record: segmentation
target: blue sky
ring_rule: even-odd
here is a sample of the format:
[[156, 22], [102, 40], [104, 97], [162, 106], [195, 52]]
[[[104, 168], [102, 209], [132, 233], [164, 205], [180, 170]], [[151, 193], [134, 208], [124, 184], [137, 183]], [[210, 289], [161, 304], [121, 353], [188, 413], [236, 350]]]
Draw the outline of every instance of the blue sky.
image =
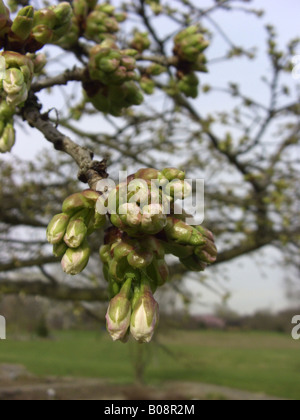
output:
[[[225, 65], [216, 65], [212, 67], [209, 76], [201, 76], [203, 84], [207, 81], [218, 86], [224, 86], [227, 80], [238, 80], [244, 88], [245, 92], [253, 95], [262, 101], [267, 101], [265, 90], [258, 81], [261, 75], [268, 74], [269, 65], [264, 55], [266, 34], [262, 24], [273, 23], [277, 28], [280, 43], [284, 43], [293, 37], [300, 36], [299, 24], [300, 8], [300, 0], [255, 0], [252, 4], [257, 8], [266, 10], [266, 14], [261, 21], [242, 14], [233, 15], [222, 12], [219, 22], [233, 40], [238, 40], [238, 44], [259, 47], [259, 59], [253, 63], [243, 59], [233, 68], [231, 64]], [[232, 308], [243, 313], [248, 313], [258, 309], [269, 308], [276, 310], [288, 305], [285, 295], [284, 286], [284, 272], [273, 265], [277, 257], [276, 251], [268, 248], [265, 252], [264, 266], [262, 266], [262, 257], [257, 261], [244, 257], [224, 268], [224, 274], [228, 268], [225, 281], [228, 288], [233, 294], [230, 303]], [[14, 149], [14, 154], [22, 158], [32, 159], [32, 153], [38, 153], [47, 145], [41, 141], [40, 135], [29, 128], [27, 132], [18, 132], [18, 141]], [[220, 104], [220, 100], [212, 95], [210, 100], [205, 102], [208, 110], [224, 109], [224, 104]], [[216, 40], [210, 51], [211, 56], [221, 56], [225, 46], [221, 40]], [[205, 292], [202, 288], [198, 291], [203, 293], [202, 300], [213, 303], [219, 300], [209, 292]], [[193, 312], [207, 312], [205, 308], [194, 305]], [[53, 106], [60, 102], [60, 98], [55, 98]], [[213, 271], [209, 276], [213, 285]], [[290, 76], [289, 84], [296, 83]], [[51, 106], [48, 96], [47, 103]]]

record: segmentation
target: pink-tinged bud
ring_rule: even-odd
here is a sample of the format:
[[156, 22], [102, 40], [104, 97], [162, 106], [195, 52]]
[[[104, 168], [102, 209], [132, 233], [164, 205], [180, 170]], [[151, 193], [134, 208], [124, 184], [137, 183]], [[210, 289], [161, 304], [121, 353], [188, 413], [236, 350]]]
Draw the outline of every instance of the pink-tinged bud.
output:
[[106, 316], [107, 325], [107, 329], [114, 342], [115, 341], [120, 340], [125, 340], [130, 325], [131, 313], [131, 303], [129, 299], [130, 294], [131, 290], [131, 284], [132, 280], [128, 279], [124, 284], [121, 290], [110, 302], [108, 310]]
[[77, 193], [70, 196], [66, 199], [65, 200], [62, 207], [63, 213], [71, 214], [75, 214], [77, 211], [88, 208], [92, 208], [96, 205], [89, 200], [81, 193]]
[[91, 251], [89, 245], [85, 241], [79, 248], [73, 249], [69, 248], [66, 252], [61, 262], [63, 271], [70, 275], [76, 275], [80, 273], [84, 270], [88, 263]]
[[155, 300], [152, 293], [150, 286], [147, 282], [143, 282], [142, 286], [140, 291], [137, 291], [138, 297], [135, 301], [131, 318], [130, 330], [132, 335], [138, 342], [143, 343], [149, 343], [152, 339], [154, 332], [159, 320], [159, 305]]
[[47, 231], [47, 238], [48, 242], [54, 245], [59, 243], [62, 241], [66, 231], [69, 221], [69, 216], [63, 213], [55, 216], [53, 218], [48, 226]]
[[66, 235], [65, 233], [64, 239], [65, 243], [71, 248], [78, 248], [83, 242], [87, 234], [87, 228], [85, 224], [82, 220], [78, 219], [70, 222], [67, 228]]

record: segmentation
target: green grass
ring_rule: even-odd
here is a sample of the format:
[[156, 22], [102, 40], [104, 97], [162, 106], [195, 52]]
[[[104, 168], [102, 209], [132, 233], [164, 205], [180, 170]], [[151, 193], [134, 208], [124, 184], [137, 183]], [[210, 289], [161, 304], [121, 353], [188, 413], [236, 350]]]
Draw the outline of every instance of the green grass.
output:
[[[167, 380], [205, 382], [254, 392], [258, 392], [285, 398], [300, 399], [300, 342], [293, 341], [289, 336], [270, 333], [242, 332], [198, 332], [172, 331], [158, 335], [159, 345], [153, 342], [147, 349], [150, 361], [146, 376], [147, 381], [154, 384]], [[113, 381], [127, 383], [132, 382], [134, 378], [131, 352], [133, 348], [132, 342], [127, 345], [112, 342], [105, 332], [70, 331], [55, 333], [53, 340], [18, 341], [9, 339], [0, 343], [0, 363], [16, 363], [25, 365], [27, 369], [37, 375], [96, 377], [107, 378]], [[172, 356], [165, 351], [163, 345], [172, 351]]]

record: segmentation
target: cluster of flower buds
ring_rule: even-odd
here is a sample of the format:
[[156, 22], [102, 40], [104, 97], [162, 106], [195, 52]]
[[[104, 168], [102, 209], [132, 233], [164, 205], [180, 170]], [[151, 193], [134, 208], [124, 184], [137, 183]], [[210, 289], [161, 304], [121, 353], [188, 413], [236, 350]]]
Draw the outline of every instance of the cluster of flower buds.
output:
[[72, 8], [68, 2], [63, 2], [57, 5], [35, 11], [34, 14], [32, 30], [32, 34], [34, 38], [39, 44], [43, 45], [51, 43], [58, 43], [61, 38], [70, 30], [72, 24], [72, 20], [73, 14]]
[[138, 284], [134, 278], [128, 277], [121, 288], [120, 292], [110, 301], [109, 307], [106, 315], [107, 329], [114, 341], [119, 340], [126, 343], [130, 334], [140, 343], [149, 343], [152, 338], [159, 319], [159, 308], [158, 304], [154, 298], [150, 287], [146, 277], [143, 277]]
[[[126, 14], [116, 12], [115, 7], [108, 3], [94, 5], [94, 1], [89, 1], [82, 2], [81, 0], [76, 3], [79, 10], [79, 3], [87, 3], [89, 7], [88, 8], [88, 12], [93, 7], [93, 11], [85, 16], [85, 27], [84, 36], [88, 39], [92, 40], [98, 43], [108, 38], [114, 37], [112, 36], [119, 31], [119, 23], [124, 21], [126, 18]], [[82, 6], [80, 13], [85, 13], [87, 9], [83, 9]]]
[[177, 69], [178, 69], [177, 76], [179, 80], [178, 87], [179, 89], [185, 96], [195, 98], [198, 96], [198, 90], [199, 80], [195, 73], [196, 72], [207, 72], [207, 68], [206, 65], [207, 61], [206, 57], [203, 53], [209, 45], [209, 41], [207, 41], [198, 26], [191, 26], [180, 32], [175, 38], [174, 55], [178, 58]]
[[87, 236], [99, 229], [103, 228], [106, 222], [106, 217], [96, 212], [96, 204], [101, 194], [91, 190], [87, 190], [80, 193], [75, 194], [67, 198], [64, 202], [62, 208], [62, 213], [55, 216], [51, 221], [47, 229], [47, 239], [49, 243], [53, 245], [53, 252], [56, 257], [62, 257], [62, 267], [64, 272], [71, 275], [76, 275], [82, 272], [88, 263], [91, 251], [87, 241]]
[[5, 51], [0, 54], [0, 58], [5, 61], [5, 71], [4, 78], [0, 82], [0, 93], [2, 97], [6, 99], [7, 104], [12, 107], [16, 107], [22, 105], [27, 99], [34, 72], [34, 66], [32, 60], [27, 56], [11, 51]]
[[192, 217], [184, 213], [179, 215], [175, 201], [182, 200], [191, 194], [191, 185], [186, 181], [184, 172], [175, 168], [166, 168], [161, 171], [151, 168], [141, 169], [111, 191], [100, 193], [89, 190], [74, 195], [65, 200], [61, 213], [53, 218], [47, 230], [48, 241], [53, 244], [55, 256], [62, 257], [62, 267], [65, 272], [73, 275], [81, 272], [87, 264], [91, 252], [85, 238], [96, 229], [103, 227], [107, 214], [113, 226], [106, 230], [103, 245], [100, 250], [104, 276], [108, 284], [110, 302], [106, 317], [108, 331], [113, 339], [126, 342], [130, 334], [139, 342], [144, 343], [151, 341], [159, 319], [158, 305], [153, 296], [157, 289], [169, 281], [169, 269], [165, 258], [168, 253], [179, 258], [181, 262], [188, 270], [200, 272], [216, 261], [217, 251], [212, 233], [201, 226], [190, 226], [186, 219]]
[[[110, 192], [109, 196], [103, 201], [103, 208], [107, 208], [113, 225], [124, 232], [128, 233], [132, 237], [139, 237], [145, 235], [156, 235], [164, 229], [167, 223], [167, 215], [176, 200], [179, 199], [183, 200], [191, 194], [191, 185], [184, 181], [185, 177], [184, 172], [174, 169], [167, 168], [162, 171], [158, 171], [154, 169], [143, 169], [128, 178], [126, 182], [120, 184]], [[98, 201], [100, 206], [101, 200]]]
[[0, 153], [10, 152], [15, 142], [15, 131], [13, 126], [13, 122], [14, 108], [8, 105], [6, 101], [1, 100], [0, 105]]
[[140, 53], [141, 53], [150, 48], [151, 44], [151, 42], [149, 38], [149, 34], [146, 32], [141, 32], [137, 30], [135, 30], [134, 33], [134, 37], [130, 43], [130, 47], [136, 50]]
[[198, 26], [191, 26], [186, 29], [180, 32], [175, 38], [174, 54], [178, 57], [179, 61], [185, 63], [190, 63], [190, 70], [197, 71], [207, 71], [206, 66], [205, 68], [206, 60], [205, 55], [202, 53], [207, 49], [209, 45], [209, 41], [205, 39], [201, 31]]
[[169, 274], [168, 267], [165, 261], [165, 254], [164, 249], [157, 238], [148, 235], [143, 241], [131, 238], [126, 234], [121, 232], [116, 228], [110, 228], [107, 232], [105, 240], [105, 245], [100, 249], [100, 254], [104, 267], [104, 274], [109, 286], [109, 291], [111, 300], [107, 314], [107, 328], [109, 332], [114, 340], [126, 340], [128, 336], [129, 330], [135, 339], [140, 342], [149, 342], [151, 339], [158, 321], [158, 305], [153, 296], [156, 289], [164, 284], [168, 281]]
[[197, 98], [198, 94], [199, 79], [198, 79], [197, 75], [193, 72], [183, 76], [179, 81], [178, 86], [179, 89], [186, 97]]
[[84, 83], [84, 87], [89, 101], [99, 110], [105, 113], [109, 113], [115, 116], [121, 115], [124, 108], [128, 108], [133, 105], [140, 105], [143, 100], [143, 96], [138, 86], [135, 82], [138, 78], [135, 71], [136, 63], [134, 56], [138, 53], [134, 50], [120, 50], [112, 39], [107, 39], [99, 45], [94, 46], [90, 51], [89, 70], [90, 80]]
[[93, 47], [90, 52], [89, 67], [89, 73], [92, 80], [99, 81], [105, 85], [119, 85], [129, 81], [136, 80], [138, 75], [135, 73], [136, 61], [134, 57], [138, 52], [134, 50], [120, 50], [112, 39], [108, 39], [100, 44]]

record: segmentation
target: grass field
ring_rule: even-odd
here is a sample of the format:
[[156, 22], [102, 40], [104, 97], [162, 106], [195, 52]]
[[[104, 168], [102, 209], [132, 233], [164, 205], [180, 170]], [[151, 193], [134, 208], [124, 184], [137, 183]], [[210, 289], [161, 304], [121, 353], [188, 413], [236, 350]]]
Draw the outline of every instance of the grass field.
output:
[[[150, 360], [146, 373], [146, 381], [155, 385], [165, 380], [194, 381], [225, 386], [253, 392], [259, 392], [283, 398], [300, 399], [300, 342], [293, 341], [289, 336], [270, 333], [244, 332], [202, 332], [171, 331], [158, 334], [158, 343], [152, 343], [147, 349], [147, 356]], [[132, 352], [137, 350], [133, 343], [126, 345], [112, 342], [105, 332], [75, 331], [54, 333], [52, 340], [14, 340], [0, 341], [0, 363], [24, 364], [28, 370], [37, 375], [73, 376], [97, 378], [107, 378], [118, 383], [129, 383], [134, 380]]]

